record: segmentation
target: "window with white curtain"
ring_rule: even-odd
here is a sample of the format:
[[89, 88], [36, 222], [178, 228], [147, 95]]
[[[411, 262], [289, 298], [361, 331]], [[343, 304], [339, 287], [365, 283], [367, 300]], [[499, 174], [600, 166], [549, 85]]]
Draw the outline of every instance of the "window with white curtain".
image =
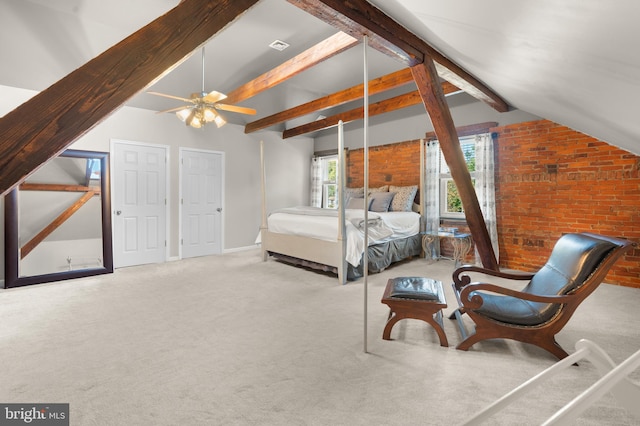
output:
[[338, 155], [333, 155], [329, 156], [320, 157], [322, 174], [322, 207], [334, 209], [338, 207], [338, 180], [337, 182], [338, 174]]
[[[461, 219], [465, 218], [463, 206], [456, 186], [444, 157], [441, 152], [440, 157], [440, 216], [444, 218]], [[461, 138], [460, 142], [463, 154], [474, 185], [476, 181], [476, 165], [475, 142], [475, 136], [465, 138]]]

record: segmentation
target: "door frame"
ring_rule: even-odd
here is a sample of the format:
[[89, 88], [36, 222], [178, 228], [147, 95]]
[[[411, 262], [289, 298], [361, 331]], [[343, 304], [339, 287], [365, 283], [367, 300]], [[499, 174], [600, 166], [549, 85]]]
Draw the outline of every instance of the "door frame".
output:
[[[165, 153], [165, 219], [165, 235], [166, 241], [164, 257], [164, 263], [170, 258], [170, 250], [171, 242], [170, 225], [171, 221], [170, 210], [171, 199], [170, 172], [170, 146], [168, 145], [143, 142], [114, 138], [110, 138], [110, 158], [111, 188], [111, 195], [113, 200], [115, 192], [115, 144], [126, 145], [131, 145], [163, 149]], [[112, 226], [112, 241], [115, 237], [115, 226]], [[112, 220], [115, 212], [112, 203], [112, 212], [111, 210]], [[119, 267], [119, 265], [114, 264], [114, 269]], [[115, 260], [115, 253], [113, 253]]]
[[[221, 178], [220, 182], [221, 186], [221, 207], [222, 209], [220, 218], [221, 222], [220, 237], [221, 250], [220, 253], [224, 253], [225, 241], [225, 173], [225, 167], [226, 161], [225, 152], [219, 151], [186, 147], [179, 147], [179, 157], [178, 161], [179, 165], [178, 200], [179, 207], [178, 212], [178, 241], [182, 242], [183, 236], [183, 209], [182, 198], [183, 200], [182, 186], [184, 177], [183, 174], [183, 153], [187, 151], [199, 153], [216, 154], [221, 155]], [[179, 251], [178, 253], [179, 259], [183, 259], [183, 243], [178, 243]]]

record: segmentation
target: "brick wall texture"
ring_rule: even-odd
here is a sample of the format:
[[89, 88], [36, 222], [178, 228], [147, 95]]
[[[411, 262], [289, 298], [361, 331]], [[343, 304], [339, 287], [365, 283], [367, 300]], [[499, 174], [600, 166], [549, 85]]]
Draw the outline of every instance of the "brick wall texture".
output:
[[[545, 120], [493, 127], [496, 161], [496, 197], [501, 268], [535, 271], [544, 264], [557, 240], [565, 232], [590, 232], [627, 238], [640, 244], [640, 157], [564, 126]], [[386, 184], [406, 185], [419, 183], [419, 141], [409, 141], [369, 148], [369, 185], [374, 187]], [[640, 247], [631, 251], [613, 267], [604, 282], [640, 288]], [[347, 159], [347, 187], [363, 186], [362, 150], [350, 150]], [[462, 230], [469, 229], [463, 224], [448, 223], [444, 226], [457, 226]], [[446, 255], [448, 247], [442, 247]]]

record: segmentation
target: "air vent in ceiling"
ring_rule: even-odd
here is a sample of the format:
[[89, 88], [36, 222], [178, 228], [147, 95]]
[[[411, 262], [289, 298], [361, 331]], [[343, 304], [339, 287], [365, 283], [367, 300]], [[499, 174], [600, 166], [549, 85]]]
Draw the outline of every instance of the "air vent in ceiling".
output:
[[282, 51], [289, 47], [289, 44], [280, 40], [275, 40], [268, 46], [279, 51]]

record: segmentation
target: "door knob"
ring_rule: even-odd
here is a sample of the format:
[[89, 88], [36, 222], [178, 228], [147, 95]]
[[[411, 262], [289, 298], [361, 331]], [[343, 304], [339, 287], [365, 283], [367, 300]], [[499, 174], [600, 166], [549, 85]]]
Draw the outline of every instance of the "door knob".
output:
[[221, 212], [222, 211], [222, 207], [221, 209], [220, 207], [216, 209], [217, 212]]
[[121, 210], [118, 210], [116, 211], [115, 212], [116, 215], [121, 215], [122, 211], [121, 213]]

